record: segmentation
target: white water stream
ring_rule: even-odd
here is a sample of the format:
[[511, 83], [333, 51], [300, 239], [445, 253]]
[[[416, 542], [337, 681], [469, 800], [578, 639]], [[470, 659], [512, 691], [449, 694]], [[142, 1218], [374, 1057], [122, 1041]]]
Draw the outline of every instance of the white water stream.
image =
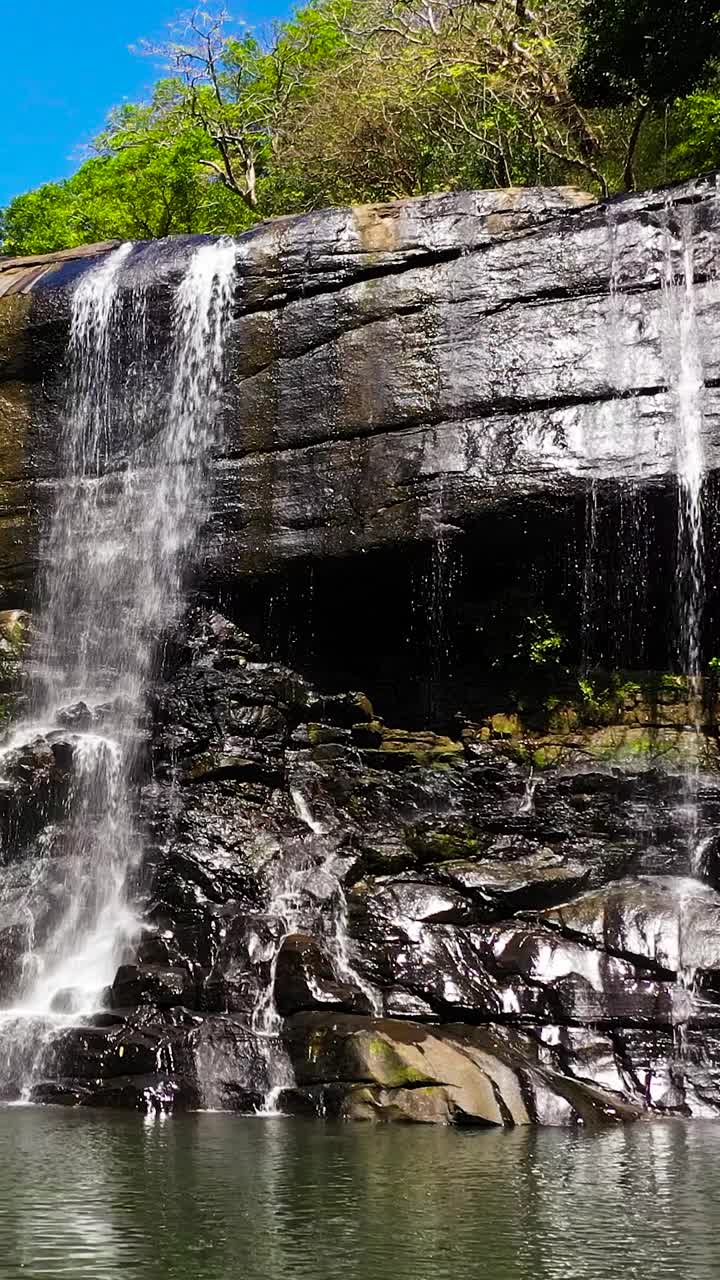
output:
[[[674, 406], [678, 487], [677, 554], [676, 572], [678, 661], [681, 673], [687, 677], [688, 706], [696, 742], [688, 749], [684, 773], [684, 796], [682, 814], [687, 840], [689, 871], [694, 875], [700, 874], [704, 843], [699, 823], [698, 794], [702, 761], [702, 635], [706, 588], [705, 574], [704, 515], [705, 464], [703, 442], [705, 383], [702, 345], [698, 322], [694, 264], [693, 211], [669, 207], [666, 211], [665, 236], [665, 270], [663, 282], [663, 355]], [[685, 936], [687, 926], [685, 897], [681, 891], [677, 902], [679, 951], [678, 984], [691, 994], [695, 986], [695, 967], [685, 961], [685, 954], [692, 951], [692, 939]], [[675, 1028], [676, 1047], [681, 1057], [685, 1053], [687, 1020], [692, 1002], [688, 1001], [687, 1012], [679, 1014]]]
[[[230, 312], [236, 251], [232, 240], [220, 240], [194, 248], [174, 297], [172, 346], [169, 356], [169, 395], [160, 411], [150, 396], [152, 366], [147, 333], [147, 299], [143, 286], [124, 286], [124, 271], [134, 247], [124, 244], [82, 275], [72, 300], [67, 411], [60, 446], [60, 482], [43, 548], [43, 589], [32, 656], [30, 718], [15, 728], [3, 752], [4, 760], [20, 745], [38, 737], [67, 739], [72, 745], [72, 775], [65, 819], [51, 835], [47, 861], [38, 866], [38, 883], [24, 905], [31, 919], [21, 981], [14, 1005], [0, 1016], [0, 1061], [12, 1075], [21, 1057], [25, 1084], [31, 1081], [40, 1051], [69, 1014], [85, 1014], [96, 1008], [139, 926], [133, 908], [133, 879], [143, 848], [133, 809], [132, 782], [143, 747], [144, 699], [160, 637], [182, 610], [185, 570], [207, 512], [206, 467], [216, 437], [224, 331]], [[62, 858], [62, 876], [55, 878], [51, 910], [41, 889], [43, 874]], [[43, 905], [42, 928], [34, 913]]]
[[282, 1020], [275, 1002], [275, 977], [280, 949], [285, 938], [295, 933], [310, 933], [325, 950], [336, 980], [355, 988], [365, 996], [368, 1007], [376, 1016], [383, 1012], [381, 995], [362, 978], [351, 960], [347, 901], [342, 881], [344, 869], [339, 851], [340, 837], [317, 817], [302, 786], [291, 786], [291, 795], [297, 816], [307, 829], [308, 836], [288, 844], [283, 856], [274, 859], [269, 868], [266, 909], [269, 917], [279, 922], [280, 928], [273, 942], [259, 945], [254, 959], [269, 964], [269, 979], [253, 1012], [252, 1027], [258, 1038], [258, 1046], [265, 1060], [268, 1084], [262, 1108], [264, 1114], [276, 1114], [283, 1092], [295, 1084], [292, 1067], [281, 1041]]
[[705, 470], [703, 442], [703, 420], [705, 389], [704, 364], [698, 322], [695, 283], [692, 213], [692, 209], [672, 211], [678, 230], [673, 234], [669, 210], [666, 226], [666, 250], [663, 298], [664, 354], [669, 383], [675, 404], [678, 488], [677, 576], [679, 604], [678, 653], [681, 670], [693, 680], [700, 676], [702, 627], [705, 593], [703, 509]]

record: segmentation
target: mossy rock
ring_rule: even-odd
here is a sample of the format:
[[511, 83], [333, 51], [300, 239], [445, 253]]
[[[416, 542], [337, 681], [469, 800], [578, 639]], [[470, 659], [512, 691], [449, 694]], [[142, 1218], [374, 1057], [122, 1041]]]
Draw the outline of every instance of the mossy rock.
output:
[[311, 718], [318, 722], [334, 724], [347, 729], [362, 723], [368, 724], [376, 719], [372, 704], [367, 696], [359, 690], [346, 693], [333, 695], [313, 695], [308, 702], [308, 708]]
[[240, 780], [273, 782], [279, 772], [280, 766], [269, 760], [255, 757], [221, 752], [206, 752], [190, 761], [182, 773], [181, 780], [185, 786], [229, 778]]
[[428, 732], [416, 732], [392, 729], [383, 729], [380, 747], [363, 750], [362, 755], [363, 761], [372, 768], [398, 770], [415, 766], [434, 767], [455, 763], [464, 758], [464, 748], [462, 743], [448, 737]]
[[315, 723], [308, 723], [307, 728], [308, 739], [312, 747], [327, 744], [347, 744], [350, 740], [350, 732], [337, 726]]
[[7, 646], [9, 651], [16, 657], [22, 657], [28, 643], [30, 618], [29, 612], [19, 609], [0, 610], [0, 636]]
[[614, 725], [590, 730], [586, 730], [562, 737], [539, 738], [526, 749], [534, 766], [539, 769], [577, 765], [592, 759], [609, 764], [685, 770], [689, 767], [715, 771], [720, 770], [720, 760], [716, 741], [705, 734], [691, 729], [658, 728], [637, 726]]
[[368, 749], [378, 749], [382, 743], [384, 728], [382, 721], [372, 720], [352, 725], [351, 729], [352, 741], [357, 747]]
[[296, 1015], [285, 1023], [284, 1037], [294, 1068], [299, 1092], [320, 1101], [322, 1114], [326, 1097], [332, 1105], [331, 1113], [358, 1120], [521, 1126], [532, 1124], [541, 1113], [552, 1116], [551, 1123], [602, 1125], [635, 1119], [646, 1112], [644, 1103], [548, 1068], [540, 1059], [536, 1040], [518, 1030], [500, 1028], [430, 1025], [397, 1020], [313, 1013]]
[[513, 738], [524, 732], [523, 727], [519, 714], [498, 713], [489, 717], [486, 723], [491, 738]]
[[577, 678], [575, 693], [567, 689], [567, 672], [555, 693], [547, 694], [541, 713], [536, 707], [491, 715], [480, 725], [466, 724], [461, 735], [468, 751], [491, 740], [502, 753], [517, 763], [542, 770], [580, 764], [587, 757], [618, 764], [646, 761], [664, 768], [719, 768], [715, 740], [718, 722], [718, 692], [716, 679], [654, 672], [601, 672]]
[[548, 729], [557, 732], [569, 732], [577, 728], [581, 723], [581, 716], [576, 706], [566, 704], [555, 706], [549, 709], [548, 718]]
[[718, 753], [717, 742], [694, 730], [661, 728], [656, 730], [629, 726], [612, 726], [597, 731], [588, 737], [584, 744], [585, 750], [594, 757], [602, 760], [620, 763], [644, 759], [669, 766], [684, 768], [690, 766], [718, 770]]
[[411, 828], [406, 831], [406, 838], [409, 848], [421, 858], [423, 862], [442, 863], [470, 859], [484, 854], [488, 841], [487, 837], [483, 839], [471, 828], [442, 831], [429, 831]]
[[428, 1072], [408, 1062], [395, 1044], [385, 1036], [378, 1034], [368, 1037], [363, 1047], [364, 1059], [373, 1078], [387, 1087], [402, 1088], [428, 1082]]

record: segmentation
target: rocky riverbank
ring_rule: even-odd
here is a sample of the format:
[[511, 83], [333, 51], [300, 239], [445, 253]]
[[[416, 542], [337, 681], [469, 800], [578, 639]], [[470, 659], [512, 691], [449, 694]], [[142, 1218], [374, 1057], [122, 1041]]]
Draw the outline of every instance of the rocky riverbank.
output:
[[[146, 830], [146, 859], [137, 876], [145, 929], [105, 996], [106, 1010], [73, 1026], [71, 992], [46, 1045], [39, 1026], [32, 1095], [36, 1100], [170, 1109], [208, 1105], [244, 1110], [263, 1106], [278, 1054], [293, 1066], [278, 1099], [283, 1108], [352, 1118], [489, 1124], [602, 1123], [650, 1114], [720, 1115], [720, 895], [716, 892], [718, 839], [707, 837], [702, 854], [706, 884], [690, 878], [683, 801], [687, 780], [659, 755], [624, 752], [626, 706], [611, 729], [621, 737], [616, 757], [579, 748], [577, 727], [566, 728], [568, 751], [539, 769], [513, 724], [495, 719], [449, 736], [387, 728], [362, 693], [325, 696], [295, 672], [263, 658], [248, 636], [216, 612], [197, 609], [171, 646], [152, 696], [136, 819]], [[51, 928], [61, 875], [63, 797], [73, 780], [73, 728], [87, 727], [88, 711], [76, 706], [52, 740], [17, 748], [6, 761], [2, 821], [16, 833], [17, 860], [6, 872], [0, 927], [3, 1003], [10, 997], [27, 942], [22, 932], [24, 894], [46, 894], [46, 913], [36, 911], [35, 931]], [[642, 731], [682, 733], [684, 686], [667, 682], [655, 721]], [[720, 831], [720, 778], [709, 770], [698, 778], [697, 798], [705, 832]], [[269, 990], [280, 1016], [271, 1035], [256, 1016]], [[49, 824], [54, 827], [54, 857], [43, 862], [40, 849]], [[3, 1073], [6, 1097], [17, 1088], [9, 1055]], [[283, 918], [272, 913], [279, 883], [284, 887]], [[636, 717], [649, 721], [636, 691], [629, 695]]]

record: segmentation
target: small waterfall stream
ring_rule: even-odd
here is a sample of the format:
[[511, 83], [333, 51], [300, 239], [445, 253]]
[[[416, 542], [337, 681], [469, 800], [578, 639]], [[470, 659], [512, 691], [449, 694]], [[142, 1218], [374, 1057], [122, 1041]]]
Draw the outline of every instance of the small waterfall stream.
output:
[[[144, 702], [159, 639], [182, 609], [185, 569], [207, 511], [205, 469], [215, 439], [224, 332], [230, 309], [236, 251], [233, 241], [222, 240], [194, 247], [174, 297], [167, 398], [159, 411], [149, 392], [155, 367], [147, 334], [147, 301], [143, 285], [124, 286], [124, 271], [135, 250], [125, 243], [81, 276], [72, 300], [67, 409], [60, 449], [61, 480], [43, 550], [44, 580], [32, 656], [29, 719], [14, 729], [3, 755], [38, 737], [70, 741], [72, 757], [66, 820], [50, 833], [47, 866], [62, 856], [63, 874], [50, 922], [32, 921], [21, 986], [0, 1027], [0, 1074], [28, 1086], [58, 1025], [96, 1009], [139, 925], [133, 907], [133, 877], [143, 849], [135, 817], [132, 782], [142, 757]], [[37, 894], [26, 905], [32, 915]], [[117, 465], [118, 445], [125, 465]]]
[[[683, 958], [693, 949], [683, 943], [689, 906], [696, 891], [707, 841], [703, 839], [698, 805], [703, 743], [703, 629], [706, 604], [705, 541], [706, 467], [703, 442], [705, 379], [702, 334], [698, 316], [695, 274], [695, 215], [693, 207], [676, 206], [669, 200], [662, 215], [660, 249], [659, 355], [669, 399], [675, 445], [677, 484], [677, 515], [674, 562], [667, 567], [675, 582], [675, 656], [678, 672], [686, 679], [689, 716], [684, 735], [685, 762], [682, 768], [682, 800], [676, 816], [687, 852], [685, 873], [676, 902], [679, 962], [678, 985], [685, 990], [676, 1014], [675, 1043], [681, 1057], [685, 1050], [687, 1009], [696, 974]], [[646, 497], [626, 482], [610, 515], [617, 527], [611, 530], [594, 481], [586, 503], [584, 560], [582, 572], [581, 661], [585, 671], [592, 667], [593, 657], [622, 667], [623, 648], [616, 638], [614, 655], [597, 652], [595, 637], [608, 635], [613, 597], [618, 615], [627, 614], [632, 642], [627, 648], [632, 661], [642, 660], [647, 622], [639, 605], [647, 586], [648, 510]], [[621, 222], [612, 205], [607, 212], [609, 279], [607, 361], [609, 382], [622, 394], [641, 381], [642, 371], [629, 369], [629, 352], [639, 359], [637, 343], [627, 341], [627, 332], [638, 323], [637, 306], [623, 290], [622, 255], [632, 243], [632, 228]], [[606, 540], [616, 552], [608, 565]], [[631, 592], [624, 590], [624, 577], [630, 582]]]
[[[695, 877], [701, 871], [702, 849], [698, 795], [702, 758], [702, 634], [706, 587], [704, 563], [704, 497], [705, 469], [703, 445], [704, 367], [696, 304], [692, 211], [667, 208], [665, 224], [665, 272], [663, 280], [663, 353], [675, 410], [678, 488], [677, 555], [676, 577], [678, 666], [687, 680], [687, 696], [695, 742], [688, 755], [684, 773], [683, 821], [686, 833], [689, 873]], [[688, 992], [695, 991], [696, 969], [684, 957], [694, 953], [691, 939], [685, 940], [688, 914], [685, 899], [695, 886], [692, 880], [680, 890], [678, 902], [678, 983]], [[681, 1058], [686, 1053], [687, 1013], [681, 1007], [676, 1017], [675, 1044]]]
[[279, 858], [274, 859], [269, 869], [266, 897], [267, 918], [279, 926], [264, 944], [258, 935], [251, 959], [267, 966], [268, 980], [262, 989], [252, 1015], [251, 1024], [265, 1063], [267, 1086], [262, 1107], [263, 1114], [277, 1114], [283, 1091], [293, 1087], [295, 1082], [291, 1062], [283, 1047], [281, 1038], [282, 1020], [275, 1001], [275, 981], [279, 955], [284, 941], [293, 934], [309, 934], [320, 943], [329, 961], [336, 981], [362, 994], [368, 1011], [380, 1016], [383, 1010], [382, 996], [357, 972], [350, 956], [347, 901], [342, 881], [344, 869], [340, 848], [341, 837], [316, 816], [303, 787], [299, 784], [291, 787], [291, 796], [298, 819], [307, 829], [307, 835], [288, 844]]
[[678, 493], [678, 535], [679, 657], [682, 669], [694, 680], [701, 672], [701, 634], [705, 589], [704, 558], [703, 499], [705, 473], [702, 436], [705, 381], [696, 309], [691, 211], [680, 214], [678, 240], [673, 244], [669, 229], [667, 248], [667, 275], [664, 290], [667, 351], [672, 390], [676, 401]]
[[676, 424], [678, 491], [677, 556], [677, 647], [679, 668], [688, 679], [688, 700], [697, 741], [685, 773], [687, 835], [691, 869], [695, 870], [698, 829], [697, 793], [701, 760], [702, 700], [702, 631], [705, 602], [704, 535], [704, 514], [703, 510], [705, 471], [702, 434], [705, 383], [702, 351], [696, 308], [692, 210], [668, 210], [666, 215], [665, 272], [663, 283], [663, 351], [673, 401]]

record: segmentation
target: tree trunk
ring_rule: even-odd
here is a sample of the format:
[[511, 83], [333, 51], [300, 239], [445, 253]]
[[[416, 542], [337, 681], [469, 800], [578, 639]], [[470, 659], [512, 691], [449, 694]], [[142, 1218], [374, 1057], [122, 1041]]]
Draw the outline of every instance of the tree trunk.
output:
[[624, 188], [628, 191], [635, 191], [634, 158], [642, 127], [650, 108], [650, 103], [643, 103], [634, 122], [629, 141], [623, 175]]

